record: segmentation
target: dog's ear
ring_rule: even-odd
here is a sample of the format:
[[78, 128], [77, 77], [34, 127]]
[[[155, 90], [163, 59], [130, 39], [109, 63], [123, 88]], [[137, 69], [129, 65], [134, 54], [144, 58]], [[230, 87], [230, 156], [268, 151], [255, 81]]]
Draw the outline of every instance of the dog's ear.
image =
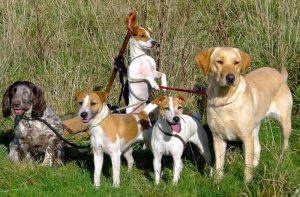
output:
[[44, 112], [46, 108], [46, 102], [44, 98], [43, 91], [38, 87], [34, 85], [33, 85], [32, 89], [33, 93], [33, 97], [32, 102], [33, 102], [32, 111], [32, 116], [35, 117], [42, 117]]
[[84, 91], [79, 91], [77, 92], [76, 92], [74, 97], [77, 102], [80, 96], [83, 92]]
[[126, 23], [127, 29], [133, 31], [133, 28], [137, 26], [137, 16], [136, 12], [130, 12], [125, 21]]
[[156, 98], [150, 103], [158, 105], [162, 103], [167, 97], [165, 96], [160, 96]]
[[101, 102], [105, 102], [108, 95], [108, 93], [106, 92], [98, 91], [96, 92], [99, 97], [101, 101]]
[[2, 113], [4, 118], [8, 117], [10, 116], [12, 112], [11, 111], [11, 91], [13, 86], [10, 86], [5, 92], [2, 99]]
[[203, 72], [206, 77], [208, 73], [210, 68], [210, 57], [212, 53], [214, 50], [214, 48], [210, 48], [204, 51], [199, 52], [196, 56], [195, 60], [198, 65], [203, 71]]
[[246, 72], [249, 67], [251, 59], [250, 55], [249, 54], [244, 52], [240, 50], [239, 51], [241, 58], [241, 72], [244, 73]]
[[189, 101], [189, 98], [188, 97], [184, 95], [179, 94], [174, 97], [174, 98], [178, 100], [181, 104], [184, 104]]

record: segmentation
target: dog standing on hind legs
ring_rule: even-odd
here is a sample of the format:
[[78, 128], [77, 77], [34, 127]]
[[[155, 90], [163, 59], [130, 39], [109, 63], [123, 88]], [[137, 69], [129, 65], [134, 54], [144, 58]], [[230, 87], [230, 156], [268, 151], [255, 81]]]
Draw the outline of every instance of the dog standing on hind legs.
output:
[[[157, 44], [157, 42], [151, 38], [151, 32], [149, 28], [145, 27], [141, 27], [136, 25], [136, 18], [133, 18], [131, 26], [130, 24], [131, 29], [128, 29], [131, 31], [130, 46], [130, 60], [131, 62], [128, 68], [128, 77], [129, 99], [129, 106], [140, 102], [144, 102], [148, 101], [151, 93], [151, 89], [159, 90], [160, 88], [154, 79], [160, 78], [162, 86], [167, 86], [166, 76], [164, 73], [156, 71], [156, 62], [152, 57], [147, 54], [150, 48], [154, 48]], [[145, 103], [138, 106], [133, 106], [126, 109], [126, 113], [134, 112], [137, 113], [141, 111], [146, 105]]]
[[244, 76], [240, 75], [246, 71], [250, 63], [250, 55], [238, 49], [229, 47], [215, 47], [198, 53], [196, 57], [196, 62], [208, 77], [208, 82], [207, 95], [208, 99], [207, 104], [207, 120], [213, 135], [213, 140], [216, 162], [217, 181], [223, 178], [223, 168], [227, 141], [242, 141], [244, 146], [245, 168], [244, 174], [246, 182], [250, 182], [253, 177], [252, 172], [253, 168], [258, 166], [261, 148], [259, 141], [259, 131], [262, 120], [267, 117], [273, 117], [280, 123], [282, 134], [283, 148], [287, 149], [288, 145], [288, 141], [291, 131], [291, 124], [292, 96], [287, 84], [287, 79], [288, 75], [286, 70], [283, 66], [280, 74], [276, 69], [266, 67], [257, 69]]

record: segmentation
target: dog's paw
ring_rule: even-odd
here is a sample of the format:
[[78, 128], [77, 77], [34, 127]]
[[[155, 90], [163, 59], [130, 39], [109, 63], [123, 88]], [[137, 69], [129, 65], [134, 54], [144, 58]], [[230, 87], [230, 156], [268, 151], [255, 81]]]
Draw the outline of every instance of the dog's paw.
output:
[[120, 186], [120, 182], [118, 181], [114, 182], [113, 183], [113, 187], [118, 188]]
[[100, 182], [94, 182], [94, 187], [96, 187], [98, 189], [100, 186]]
[[158, 90], [160, 90], [159, 86], [156, 84], [153, 86], [153, 89]]

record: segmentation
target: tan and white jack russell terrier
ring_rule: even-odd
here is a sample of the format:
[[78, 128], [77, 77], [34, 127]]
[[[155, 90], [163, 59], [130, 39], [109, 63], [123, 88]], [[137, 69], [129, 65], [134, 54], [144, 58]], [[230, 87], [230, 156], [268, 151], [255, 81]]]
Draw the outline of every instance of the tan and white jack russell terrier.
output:
[[147, 113], [143, 111], [137, 114], [111, 114], [108, 107], [105, 102], [107, 93], [103, 92], [87, 91], [85, 92], [78, 92], [75, 96], [77, 103], [81, 106], [79, 110], [79, 117], [83, 123], [87, 124], [92, 134], [91, 139], [91, 145], [93, 150], [95, 171], [94, 172], [94, 184], [96, 187], [100, 186], [100, 179], [103, 162], [103, 154], [106, 153], [110, 156], [113, 170], [113, 184], [116, 188], [120, 183], [120, 157], [123, 152], [127, 161], [129, 170], [132, 168], [134, 162], [131, 145], [138, 140], [142, 140], [142, 132], [146, 130], [150, 127], [150, 123], [148, 119]]
[[163, 155], [172, 155], [174, 163], [173, 168], [173, 183], [175, 184], [178, 182], [183, 165], [181, 158], [185, 147], [185, 143], [190, 142], [196, 145], [208, 165], [211, 166], [211, 153], [209, 149], [209, 144], [207, 135], [205, 131], [199, 121], [194, 117], [184, 114], [183, 113], [183, 108], [188, 99], [188, 98], [182, 95], [178, 95], [174, 97], [161, 96], [152, 101], [152, 103], [158, 105], [159, 111], [159, 115], [157, 121], [153, 127], [152, 131], [151, 144], [151, 148], [154, 155], [153, 165], [154, 169], [155, 177], [155, 183], [159, 185], [161, 173], [161, 160]]
[[[154, 48], [157, 44], [157, 42], [151, 38], [151, 32], [149, 28], [145, 27], [141, 27], [136, 25], [136, 19], [132, 21], [130, 32], [132, 32], [130, 40], [130, 64], [128, 68], [128, 72], [129, 94], [129, 105], [130, 107], [126, 109], [126, 113], [135, 112], [139, 112], [146, 106], [145, 101], [148, 101], [151, 93], [151, 89], [160, 90], [159, 86], [154, 79], [160, 78], [162, 86], [167, 86], [166, 76], [164, 73], [156, 71], [156, 62], [152, 57], [147, 54], [150, 48]], [[137, 106], [130, 106], [137, 103], [145, 103]]]

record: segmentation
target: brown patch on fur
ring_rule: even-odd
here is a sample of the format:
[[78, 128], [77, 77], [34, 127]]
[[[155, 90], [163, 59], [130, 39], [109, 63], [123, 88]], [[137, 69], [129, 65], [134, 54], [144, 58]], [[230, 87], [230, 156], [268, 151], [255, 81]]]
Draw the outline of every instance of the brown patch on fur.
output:
[[149, 128], [150, 126], [151, 128], [151, 125], [149, 121], [149, 118], [146, 112], [144, 111], [143, 111], [138, 114], [139, 120], [138, 122], [141, 126], [141, 130], [145, 130]]
[[138, 130], [137, 122], [134, 116], [133, 115], [123, 114], [112, 114], [100, 124], [104, 132], [110, 141], [113, 143], [117, 140], [117, 136], [124, 139], [125, 143], [127, 143], [133, 139], [137, 136]]
[[134, 27], [136, 28], [133, 28], [133, 30], [132, 34], [135, 40], [140, 41], [146, 42], [151, 38], [147, 35], [149, 34], [150, 36], [150, 32], [146, 32], [147, 30], [143, 28], [138, 27]]

